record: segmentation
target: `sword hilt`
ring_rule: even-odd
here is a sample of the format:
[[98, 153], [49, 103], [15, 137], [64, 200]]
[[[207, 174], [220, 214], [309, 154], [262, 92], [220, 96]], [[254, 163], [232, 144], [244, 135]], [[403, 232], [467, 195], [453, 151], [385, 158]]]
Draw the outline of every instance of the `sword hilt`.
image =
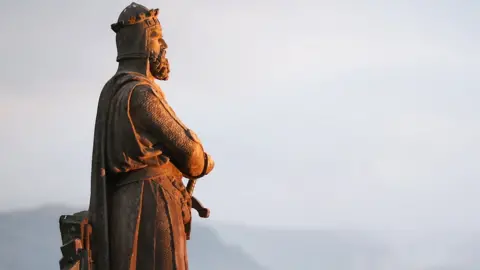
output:
[[201, 218], [208, 218], [210, 213], [210, 211], [208, 208], [204, 207], [202, 203], [196, 198], [193, 196], [193, 192], [196, 184], [197, 179], [191, 178], [193, 179], [189, 179], [186, 189], [189, 194], [191, 195], [192, 201], [192, 208], [196, 210]]
[[189, 179], [189, 181], [188, 181], [186, 189], [189, 194], [192, 195], [193, 195], [193, 193], [196, 183], [197, 179], [191, 178], [193, 179]]
[[[208, 218], [210, 213], [210, 210], [202, 205], [200, 201], [193, 196], [193, 192], [196, 184], [197, 179], [192, 178], [188, 181], [186, 189], [189, 194], [190, 194], [192, 202], [192, 208], [196, 210], [201, 218]], [[186, 224], [185, 225], [185, 229], [186, 239], [190, 241], [191, 227], [191, 221]]]

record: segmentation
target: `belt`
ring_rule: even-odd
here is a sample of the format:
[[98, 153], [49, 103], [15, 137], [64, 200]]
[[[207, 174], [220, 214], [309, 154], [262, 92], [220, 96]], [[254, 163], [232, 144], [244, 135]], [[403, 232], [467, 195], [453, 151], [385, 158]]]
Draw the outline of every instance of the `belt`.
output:
[[136, 170], [124, 173], [118, 174], [115, 178], [119, 179], [116, 184], [117, 187], [140, 181], [149, 180], [153, 180], [160, 176], [164, 176], [169, 178], [173, 181], [181, 181], [182, 175], [180, 171], [172, 164], [169, 162], [160, 166], [149, 166]]

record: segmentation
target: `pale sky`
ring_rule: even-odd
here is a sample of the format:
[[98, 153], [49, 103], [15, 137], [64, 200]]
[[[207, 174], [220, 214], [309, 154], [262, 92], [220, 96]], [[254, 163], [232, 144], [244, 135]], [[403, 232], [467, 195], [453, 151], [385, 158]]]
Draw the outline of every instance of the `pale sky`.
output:
[[[172, 69], [171, 80], [160, 84], [173, 108], [186, 124], [198, 133], [208, 152], [216, 159], [216, 169], [197, 184], [196, 195], [212, 210], [212, 220], [268, 226], [284, 226], [391, 229], [413, 228], [468, 229], [480, 226], [477, 194], [480, 189], [480, 131], [479, 120], [480, 80], [480, 1], [361, 1], [183, 0], [149, 1], [139, 2], [150, 8], [159, 8]], [[2, 0], [0, 4], [2, 41], [0, 45], [0, 119], [3, 128], [0, 134], [1, 168], [0, 211], [52, 203], [64, 203], [87, 206], [89, 200], [90, 164], [94, 119], [100, 90], [116, 69], [115, 37], [109, 26], [131, 1]]]

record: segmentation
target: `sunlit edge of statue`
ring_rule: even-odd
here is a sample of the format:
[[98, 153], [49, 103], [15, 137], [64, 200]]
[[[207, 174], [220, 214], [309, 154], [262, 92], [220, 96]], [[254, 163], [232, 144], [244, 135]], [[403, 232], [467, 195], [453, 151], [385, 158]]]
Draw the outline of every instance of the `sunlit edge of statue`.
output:
[[[121, 12], [117, 22], [110, 27], [116, 34], [118, 71], [105, 85], [99, 99], [96, 119], [92, 160], [91, 193], [89, 211], [59, 217], [63, 245], [61, 249], [63, 257], [60, 263], [60, 269], [101, 270], [133, 270], [137, 269], [188, 270], [186, 242], [190, 234], [191, 208], [196, 209], [201, 217], [208, 218], [209, 212], [192, 195], [196, 180], [210, 173], [214, 166], [213, 158], [205, 152], [197, 135], [180, 121], [166, 101], [165, 96], [155, 80], [168, 80], [170, 68], [166, 55], [167, 45], [163, 38], [163, 33], [158, 17], [158, 9], [150, 9], [133, 2]], [[183, 184], [182, 177], [190, 179], [186, 188]]]

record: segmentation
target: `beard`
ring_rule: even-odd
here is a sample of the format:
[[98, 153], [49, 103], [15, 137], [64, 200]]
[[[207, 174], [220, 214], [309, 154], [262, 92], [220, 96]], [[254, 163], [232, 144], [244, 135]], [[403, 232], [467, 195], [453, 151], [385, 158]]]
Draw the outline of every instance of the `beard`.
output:
[[151, 74], [156, 78], [156, 79], [165, 81], [169, 79], [170, 68], [168, 60], [166, 57], [166, 49], [162, 49], [160, 53], [151, 52], [149, 57], [150, 69]]

